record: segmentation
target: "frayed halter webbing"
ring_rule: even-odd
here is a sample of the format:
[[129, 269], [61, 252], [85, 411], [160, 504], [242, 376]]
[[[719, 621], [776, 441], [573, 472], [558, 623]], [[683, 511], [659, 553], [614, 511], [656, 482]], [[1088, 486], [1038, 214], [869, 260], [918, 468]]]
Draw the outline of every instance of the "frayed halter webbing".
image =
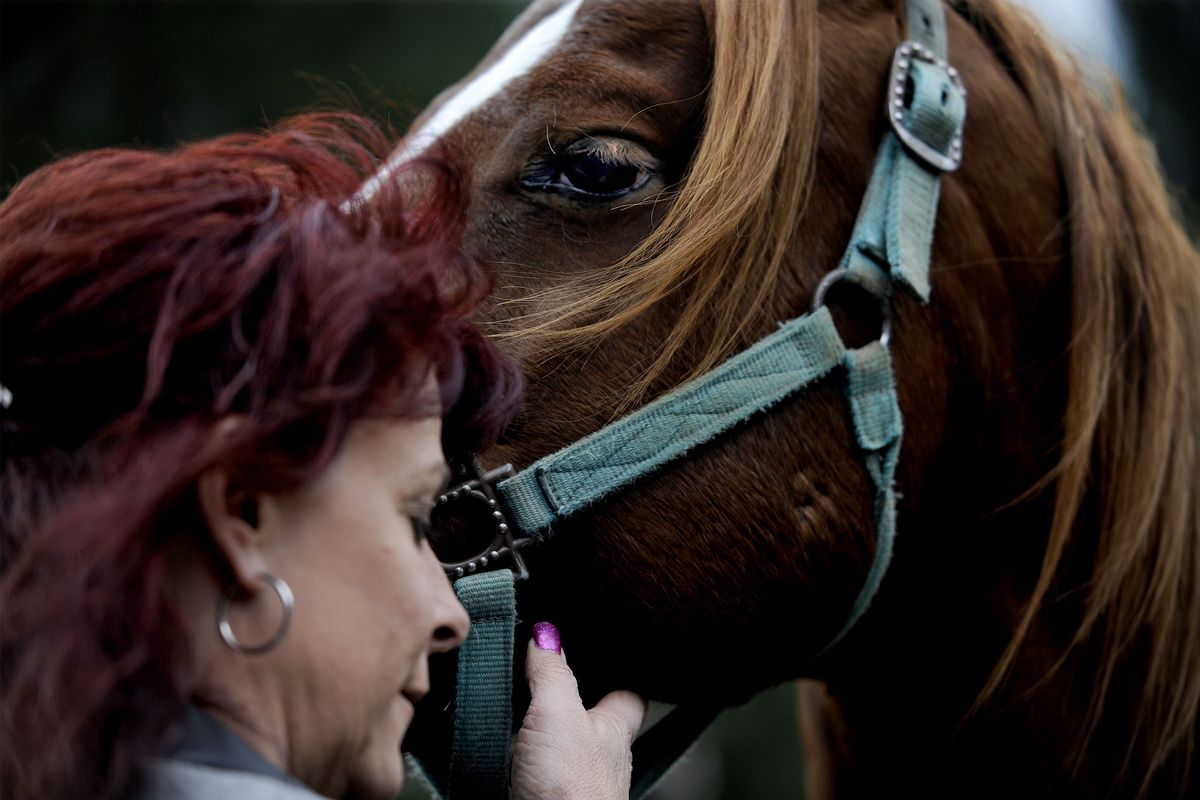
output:
[[[895, 475], [903, 425], [888, 346], [887, 314], [893, 285], [898, 283], [923, 303], [930, 297], [929, 264], [942, 172], [952, 171], [960, 163], [966, 92], [955, 70], [946, 63], [946, 26], [941, 0], [908, 0], [909, 40], [895, 50], [885, 109], [893, 129], [883, 139], [849, 246], [839, 266], [821, 283], [812, 312], [783, 323], [776, 331], [706, 374], [495, 485], [495, 492], [514, 534], [536, 539], [548, 538], [556, 524], [682, 457], [696, 448], [839, 370], [846, 374], [846, 395], [860, 451], [875, 487], [876, 548], [873, 563], [841, 629], [817, 654], [823, 654], [840, 642], [866, 612], [891, 561], [896, 523]], [[472, 618], [471, 632], [459, 653], [457, 714], [450, 787], [452, 797], [503, 798], [507, 794], [511, 727], [511, 665], [515, 603], [512, 571], [502, 569], [463, 575], [489, 563], [486, 557], [457, 568], [456, 588]], [[639, 797], [708, 724], [717, 710], [678, 709], [635, 744], [634, 798]], [[842, 341], [823, 302], [825, 288], [839, 280], [849, 280], [879, 298], [885, 315], [885, 336], [863, 347], [850, 350]]]

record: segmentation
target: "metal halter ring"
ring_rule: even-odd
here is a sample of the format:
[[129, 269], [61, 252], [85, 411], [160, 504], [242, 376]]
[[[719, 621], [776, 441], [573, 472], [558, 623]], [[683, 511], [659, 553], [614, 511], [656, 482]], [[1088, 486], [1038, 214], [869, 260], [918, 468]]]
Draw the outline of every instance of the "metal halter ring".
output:
[[[436, 500], [436, 509], [445, 510], [452, 506], [473, 503], [486, 513], [490, 533], [485, 546], [469, 559], [448, 559], [439, 554], [439, 560], [446, 574], [452, 581], [467, 575], [502, 568], [509, 568], [517, 581], [526, 579], [529, 573], [520, 551], [535, 540], [528, 536], [515, 536], [497, 498], [494, 485], [514, 474], [513, 465], [507, 464], [489, 471], [484, 470], [477, 458], [468, 466], [471, 477], [466, 481], [447, 490]], [[436, 553], [438, 549], [436, 541], [434, 547]]]
[[[840, 267], [829, 272], [822, 278], [815, 291], [811, 310], [815, 311], [825, 305], [826, 295], [833, 285], [850, 276], [850, 270], [844, 267]], [[889, 346], [891, 339], [891, 328], [890, 307], [886, 298], [880, 298], [879, 306], [882, 324], [879, 342], [885, 349]]]
[[278, 628], [273, 636], [265, 642], [257, 645], [245, 645], [239, 642], [228, 619], [228, 614], [233, 597], [237, 594], [238, 588], [236, 581], [227, 588], [223, 594], [218, 606], [218, 626], [221, 637], [225, 644], [236, 652], [253, 655], [269, 652], [280, 644], [288, 631], [294, 610], [294, 596], [287, 582], [267, 572], [258, 574], [258, 579], [272, 588], [279, 598], [282, 606], [282, 618]]

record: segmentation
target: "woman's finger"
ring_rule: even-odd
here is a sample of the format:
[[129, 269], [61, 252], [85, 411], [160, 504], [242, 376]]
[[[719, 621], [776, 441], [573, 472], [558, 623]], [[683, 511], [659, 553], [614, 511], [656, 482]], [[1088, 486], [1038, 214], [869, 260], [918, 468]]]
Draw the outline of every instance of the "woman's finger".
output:
[[579, 698], [577, 682], [563, 655], [557, 629], [551, 623], [539, 622], [534, 627], [534, 635], [530, 642], [526, 662], [526, 673], [531, 692], [531, 705], [555, 708], [561, 710], [582, 710], [582, 704]]
[[645, 704], [634, 694], [620, 690], [608, 695], [591, 711], [585, 711], [578, 693], [577, 682], [562, 653], [558, 632], [552, 624], [543, 622], [535, 624], [526, 662], [526, 671], [531, 691], [531, 702], [513, 747], [512, 800], [541, 800], [548, 797], [605, 800], [628, 797], [631, 771], [631, 741], [645, 713]]
[[594, 721], [604, 720], [623, 733], [626, 746], [631, 745], [641, 726], [647, 712], [647, 701], [631, 691], [617, 690], [603, 697], [588, 713]]

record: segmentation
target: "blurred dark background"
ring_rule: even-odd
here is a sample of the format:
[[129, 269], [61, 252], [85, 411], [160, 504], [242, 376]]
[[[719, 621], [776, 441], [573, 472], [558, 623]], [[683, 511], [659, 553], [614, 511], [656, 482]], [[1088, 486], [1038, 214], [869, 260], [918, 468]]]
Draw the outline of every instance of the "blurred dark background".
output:
[[261, 125], [306, 108], [338, 88], [375, 112], [393, 104], [401, 126], [442, 88], [466, 73], [525, 5], [525, 0], [475, 0], [388, 2], [381, 0], [175, 0], [73, 0], [0, 0], [0, 181], [6, 188], [38, 166], [65, 152], [117, 144], [163, 145]]
[[[465, 74], [528, 0], [0, 0], [0, 192], [4, 193], [23, 176], [56, 156], [88, 148], [120, 144], [157, 146], [257, 126], [314, 105], [323, 96], [351, 97], [374, 113], [390, 111], [399, 128], [441, 88]], [[1200, 69], [1200, 1], [1191, 0], [1019, 0], [1045, 16], [1050, 27], [1065, 40], [1087, 51], [1089, 42], [1107, 43], [1109, 51], [1088, 52], [1093, 60], [1106, 61], [1127, 84], [1131, 103], [1158, 145], [1166, 171], [1194, 225], [1200, 218], [1200, 147], [1200, 104], [1194, 101]]]
[[[263, 125], [331, 96], [350, 97], [375, 114], [389, 111], [400, 128], [440, 89], [466, 73], [528, 0], [0, 0], [0, 193], [53, 157], [87, 148], [121, 144], [158, 146]], [[1107, 61], [1127, 84], [1130, 101], [1158, 145], [1165, 170], [1193, 224], [1200, 219], [1200, 147], [1200, 104], [1195, 101], [1200, 68], [1200, 1], [1191, 0], [1019, 0], [1045, 16], [1050, 27], [1065, 40], [1085, 50], [1096, 40], [1110, 48], [1086, 53], [1094, 60]]]
[[1200, 3], [1195, 0], [1126, 0], [1115, 5], [1133, 48], [1131, 73], [1126, 79], [1138, 85], [1130, 94], [1130, 101], [1157, 146], [1165, 175], [1177, 191], [1194, 238], [1200, 233], [1200, 72]]
[[[160, 146], [265, 124], [331, 99], [388, 115], [400, 130], [439, 90], [468, 72], [527, 0], [93, 0], [0, 0], [0, 196], [41, 164], [71, 152], [110, 145]], [[1084, 52], [1096, 37], [1108, 47], [1083, 54], [1118, 72], [1128, 88], [1130, 102], [1152, 136], [1194, 232], [1200, 229], [1200, 170], [1198, 80], [1200, 76], [1200, 0], [1020, 0], [1042, 14], [1056, 34]], [[658, 792], [658, 800], [748, 800], [803, 796], [793, 688], [781, 687], [724, 716]]]

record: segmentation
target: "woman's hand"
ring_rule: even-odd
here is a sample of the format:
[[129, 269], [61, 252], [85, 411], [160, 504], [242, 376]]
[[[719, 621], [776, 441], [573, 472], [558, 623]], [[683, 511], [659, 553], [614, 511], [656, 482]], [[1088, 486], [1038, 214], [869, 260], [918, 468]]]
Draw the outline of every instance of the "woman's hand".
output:
[[629, 796], [632, 762], [631, 745], [645, 715], [647, 703], [635, 693], [617, 690], [605, 696], [590, 711], [583, 708], [575, 679], [562, 654], [557, 631], [550, 623], [537, 623], [526, 661], [526, 672], [533, 696], [513, 750], [511, 800], [626, 800]]

